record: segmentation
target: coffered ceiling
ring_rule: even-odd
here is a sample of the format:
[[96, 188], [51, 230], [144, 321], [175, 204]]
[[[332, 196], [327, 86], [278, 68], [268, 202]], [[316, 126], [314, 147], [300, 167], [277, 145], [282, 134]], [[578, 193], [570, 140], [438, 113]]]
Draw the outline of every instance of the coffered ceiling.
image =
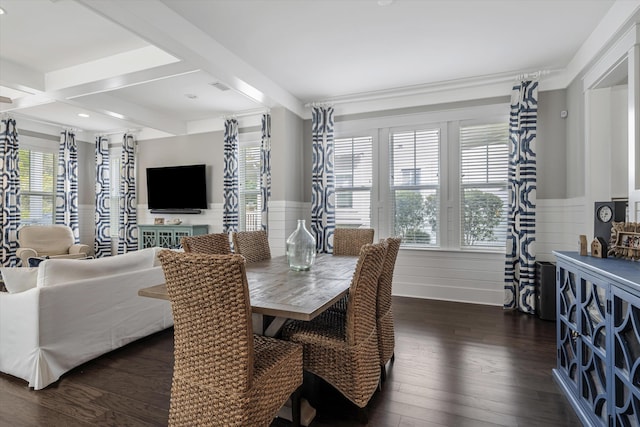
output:
[[74, 127], [92, 133], [116, 132], [131, 128], [152, 130], [159, 135], [180, 135], [217, 127], [227, 115], [246, 117], [281, 105], [302, 117], [308, 116], [309, 102], [332, 102], [342, 106], [360, 100], [382, 100], [422, 93], [432, 93], [454, 87], [465, 88], [512, 81], [517, 74], [540, 71], [549, 76], [548, 88], [566, 86], [575, 75], [575, 66], [583, 66], [623, 26], [638, 16], [640, 0], [401, 0], [392, 1], [353, 0], [0, 0], [0, 60], [0, 95], [11, 98], [12, 103], [0, 103], [0, 111], [36, 122]]

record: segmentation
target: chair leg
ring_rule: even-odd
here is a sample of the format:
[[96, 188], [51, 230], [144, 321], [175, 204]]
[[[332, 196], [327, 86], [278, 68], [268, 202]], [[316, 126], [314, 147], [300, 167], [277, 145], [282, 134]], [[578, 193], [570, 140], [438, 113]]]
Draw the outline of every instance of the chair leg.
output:
[[302, 385], [295, 390], [291, 396], [292, 425], [294, 427], [300, 427], [301, 423], [301, 395]]
[[386, 381], [386, 376], [387, 378], [386, 371], [386, 365], [382, 364], [384, 365], [381, 365], [381, 383]]
[[395, 361], [395, 353], [396, 352], [392, 353], [391, 359], [390, 359], [392, 363]]

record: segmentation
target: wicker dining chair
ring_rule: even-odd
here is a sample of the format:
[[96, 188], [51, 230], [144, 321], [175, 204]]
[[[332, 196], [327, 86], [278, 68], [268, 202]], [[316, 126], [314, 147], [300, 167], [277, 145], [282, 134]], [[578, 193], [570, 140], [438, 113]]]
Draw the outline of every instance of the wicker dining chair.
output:
[[387, 249], [381, 273], [379, 278], [377, 295], [376, 314], [378, 337], [378, 346], [380, 358], [381, 372], [381, 377], [383, 381], [386, 379], [386, 365], [391, 359], [392, 363], [394, 359], [395, 338], [394, 333], [394, 324], [392, 308], [392, 283], [394, 270], [397, 257], [401, 242], [401, 238], [394, 237], [386, 239]]
[[174, 364], [169, 413], [169, 426], [268, 426], [290, 396], [292, 400], [293, 422], [296, 427], [300, 422], [300, 392], [303, 376], [302, 346], [293, 343], [253, 334], [252, 329], [250, 300], [245, 268], [245, 260], [239, 255], [212, 255], [162, 250], [159, 255], [165, 277], [174, 320]]
[[376, 321], [376, 302], [378, 281], [384, 260], [386, 249], [385, 243], [363, 245], [349, 291], [349, 303], [346, 313], [326, 311], [311, 321], [293, 321], [286, 325], [282, 333], [282, 338], [304, 345], [304, 369], [323, 379], [337, 389], [348, 399], [360, 408], [364, 408], [377, 388], [380, 377], [380, 362], [378, 352]]
[[246, 259], [247, 263], [251, 263], [271, 259], [271, 253], [267, 233], [263, 230], [256, 231], [234, 232], [232, 236], [234, 251], [235, 253], [243, 255]]
[[333, 245], [333, 255], [345, 255], [358, 256], [360, 253], [360, 248], [364, 245], [373, 243], [374, 237], [374, 229], [370, 228], [337, 228], [334, 230]]
[[207, 234], [192, 236], [186, 236], [181, 238], [181, 244], [185, 252], [189, 252], [207, 254], [232, 254], [229, 239], [229, 235], [226, 233], [210, 233], [212, 234]]

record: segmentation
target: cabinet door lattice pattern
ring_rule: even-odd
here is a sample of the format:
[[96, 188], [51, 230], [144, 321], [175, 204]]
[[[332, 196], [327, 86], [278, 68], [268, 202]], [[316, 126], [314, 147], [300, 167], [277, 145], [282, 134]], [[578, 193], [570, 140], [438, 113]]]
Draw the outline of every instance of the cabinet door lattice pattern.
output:
[[165, 248], [173, 248], [175, 247], [174, 238], [173, 239], [174, 234], [173, 231], [169, 230], [160, 230], [158, 231], [157, 240], [158, 246]]
[[607, 403], [607, 394], [606, 331], [607, 288], [583, 279], [580, 298], [580, 323], [581, 353], [580, 357], [581, 365], [581, 396], [602, 424], [606, 426], [608, 422]]
[[558, 368], [563, 371], [571, 381], [571, 385], [577, 392], [578, 386], [578, 360], [577, 337], [578, 333], [577, 314], [577, 307], [578, 303], [576, 281], [575, 273], [564, 270], [560, 270], [560, 282], [559, 299], [558, 303], [559, 313], [557, 325], [558, 329], [558, 336], [560, 341], [559, 350]]
[[187, 237], [191, 235], [192, 234], [188, 231], [175, 231], [173, 234], [172, 248], [180, 248], [181, 246], [181, 241], [182, 237]]
[[613, 363], [614, 377], [614, 416], [615, 420], [614, 425], [619, 426], [640, 426], [640, 298], [635, 297], [621, 290], [613, 289], [613, 331], [614, 359]]
[[144, 230], [140, 233], [141, 235], [141, 248], [143, 248], [152, 247], [156, 245], [157, 237], [157, 232], [154, 230]]

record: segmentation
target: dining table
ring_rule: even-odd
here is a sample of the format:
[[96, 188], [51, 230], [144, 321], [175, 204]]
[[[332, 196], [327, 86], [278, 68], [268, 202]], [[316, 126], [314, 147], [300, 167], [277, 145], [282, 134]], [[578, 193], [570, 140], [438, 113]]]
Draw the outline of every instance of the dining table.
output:
[[[318, 254], [312, 267], [305, 271], [295, 271], [290, 268], [286, 256], [278, 256], [265, 260], [246, 264], [246, 273], [250, 296], [250, 301], [253, 317], [254, 330], [269, 336], [275, 336], [288, 319], [310, 321], [334, 304], [348, 293], [357, 262], [358, 256], [337, 256], [329, 254]], [[138, 295], [148, 297], [169, 300], [166, 285], [162, 284], [138, 290]], [[268, 325], [264, 320], [266, 315], [269, 320]]]

